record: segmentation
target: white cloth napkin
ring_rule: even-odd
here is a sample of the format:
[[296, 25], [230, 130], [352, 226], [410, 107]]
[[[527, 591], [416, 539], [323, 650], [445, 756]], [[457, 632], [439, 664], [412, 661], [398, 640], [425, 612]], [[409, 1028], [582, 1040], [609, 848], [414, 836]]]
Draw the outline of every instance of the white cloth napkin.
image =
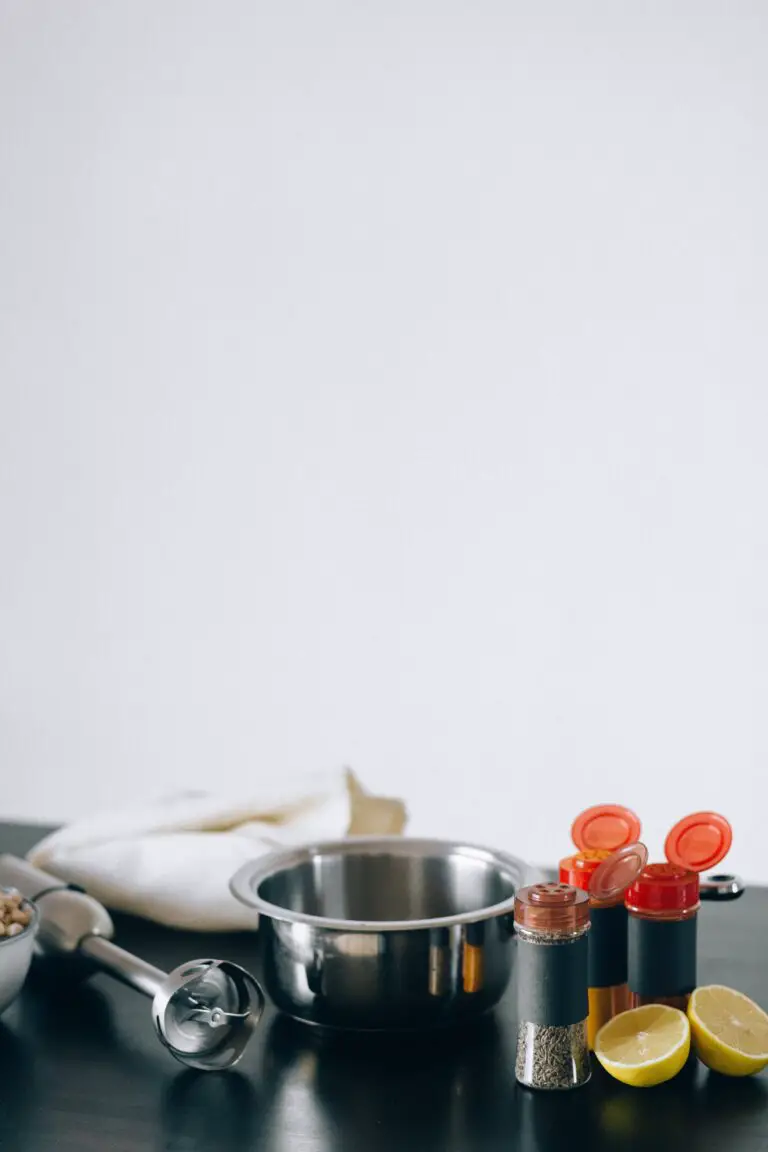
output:
[[100, 814], [65, 827], [42, 840], [27, 855], [35, 865], [71, 883], [77, 883], [109, 908], [132, 913], [171, 927], [205, 931], [227, 931], [255, 928], [259, 916], [239, 903], [229, 892], [229, 880], [239, 867], [266, 852], [311, 841], [340, 838], [348, 834], [401, 834], [407, 819], [402, 801], [368, 795], [351, 771], [339, 771], [263, 782], [258, 789], [246, 794], [182, 793], [139, 806]]

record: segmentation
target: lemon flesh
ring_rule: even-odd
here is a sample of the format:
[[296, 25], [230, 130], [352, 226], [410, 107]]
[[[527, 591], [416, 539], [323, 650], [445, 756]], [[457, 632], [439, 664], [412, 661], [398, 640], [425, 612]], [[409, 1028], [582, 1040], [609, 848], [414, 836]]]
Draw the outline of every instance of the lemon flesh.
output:
[[601, 1028], [595, 1037], [595, 1056], [608, 1073], [625, 1084], [637, 1087], [650, 1087], [670, 1080], [684, 1067], [690, 1051], [690, 1026], [685, 1014], [678, 1009], [663, 1005], [648, 1005], [620, 1013]]
[[727, 1076], [746, 1076], [762, 1070], [768, 1063], [768, 1014], [744, 994], [726, 986], [712, 985], [696, 988], [690, 999], [688, 1013], [695, 1052], [701, 1061], [711, 1069]]

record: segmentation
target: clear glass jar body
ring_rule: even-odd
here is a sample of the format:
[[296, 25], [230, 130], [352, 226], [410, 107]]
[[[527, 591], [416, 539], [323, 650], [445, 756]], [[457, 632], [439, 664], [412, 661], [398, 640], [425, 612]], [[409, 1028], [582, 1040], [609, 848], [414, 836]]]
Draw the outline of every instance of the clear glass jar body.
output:
[[628, 916], [622, 893], [609, 901], [590, 900], [589, 975], [588, 1001], [589, 1005], [588, 1029], [588, 1047], [593, 1050], [596, 1036], [601, 1027], [616, 1015], [630, 1007], [630, 996], [627, 978], [627, 940]]
[[[587, 1083], [591, 1074], [587, 1029], [588, 1003], [586, 969], [586, 944], [588, 925], [573, 933], [551, 932], [524, 928], [516, 924], [518, 943], [518, 1029], [515, 1072], [517, 1081], [526, 1087], [548, 1090], [572, 1089]], [[547, 1009], [534, 985], [541, 982], [546, 972], [569, 973], [568, 979], [572, 985], [570, 1000], [583, 1004], [583, 1017], [572, 1023], [562, 1023], [562, 1013], [553, 1009], [549, 1023]], [[526, 1007], [536, 1004], [535, 1020], [527, 1019]]]
[[615, 1016], [635, 1005], [631, 1001], [631, 996], [628, 984], [624, 983], [605, 987], [588, 987], [588, 995], [589, 1013], [587, 1027], [587, 1040], [589, 1049], [594, 1051], [595, 1039], [601, 1027]]
[[[592, 819], [591, 838], [595, 835], [595, 824], [603, 823], [599, 829], [603, 844], [607, 835], [611, 846], [586, 848], [561, 860], [559, 866], [559, 882], [569, 884], [588, 893], [590, 902], [588, 985], [589, 1016], [587, 1029], [589, 1049], [593, 1051], [597, 1032], [616, 1015], [626, 1010], [630, 1003], [627, 966], [628, 914], [623, 900], [626, 889], [647, 864], [647, 850], [641, 842], [621, 843], [616, 839], [620, 832], [629, 833], [624, 825], [629, 824], [632, 834], [639, 834], [639, 820], [627, 809], [618, 809], [614, 806], [600, 806], [585, 813], [574, 823], [574, 841], [585, 845], [583, 828], [579, 829], [579, 820]], [[618, 831], [615, 826], [617, 813], [624, 819]]]

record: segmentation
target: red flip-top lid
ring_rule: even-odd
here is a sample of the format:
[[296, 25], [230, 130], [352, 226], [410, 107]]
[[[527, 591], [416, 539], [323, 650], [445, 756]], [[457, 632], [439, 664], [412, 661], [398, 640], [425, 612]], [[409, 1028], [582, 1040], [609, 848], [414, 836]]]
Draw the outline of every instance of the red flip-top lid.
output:
[[561, 883], [565, 883], [582, 890], [589, 891], [592, 878], [595, 872], [612, 854], [606, 850], [588, 850], [583, 852], [571, 855], [561, 860], [559, 864], [559, 879]]
[[685, 817], [672, 828], [665, 842], [666, 863], [651, 864], [646, 867], [626, 892], [626, 906], [634, 911], [655, 913], [686, 912], [696, 910], [699, 900], [699, 873], [713, 868], [725, 857], [732, 843], [732, 830], [728, 821], [719, 814], [711, 812], [698, 812]]
[[661, 913], [686, 912], [695, 911], [699, 904], [699, 881], [698, 874], [674, 864], [667, 862], [647, 865], [627, 890], [625, 900], [627, 908], [636, 912]]
[[559, 862], [559, 878], [561, 882], [588, 892], [595, 902], [610, 902], [618, 898], [642, 871], [646, 864], [648, 853], [644, 844], [637, 842], [613, 851], [595, 849], [572, 855]]
[[727, 854], [732, 844], [732, 827], [723, 816], [713, 812], [698, 812], [685, 817], [674, 826], [669, 833], [665, 842], [665, 854], [669, 862], [689, 871], [699, 873], [707, 871], [715, 867]]
[[641, 835], [641, 822], [634, 812], [627, 808], [619, 805], [599, 805], [587, 809], [578, 816], [572, 825], [571, 834], [574, 843], [581, 852], [591, 852], [597, 850], [612, 852], [636, 842]]

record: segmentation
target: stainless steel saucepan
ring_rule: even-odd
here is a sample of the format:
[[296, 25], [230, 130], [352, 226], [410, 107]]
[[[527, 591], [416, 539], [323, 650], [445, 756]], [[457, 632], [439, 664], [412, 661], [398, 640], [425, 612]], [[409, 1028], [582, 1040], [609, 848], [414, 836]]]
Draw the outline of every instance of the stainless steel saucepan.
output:
[[467, 1019], [495, 1005], [508, 985], [513, 963], [512, 916], [516, 889], [541, 877], [516, 857], [480, 847], [445, 841], [396, 837], [355, 837], [276, 853], [244, 866], [231, 880], [231, 890], [238, 899], [261, 914], [258, 936], [264, 985], [279, 1009], [306, 1022], [357, 1029], [413, 1028]]

